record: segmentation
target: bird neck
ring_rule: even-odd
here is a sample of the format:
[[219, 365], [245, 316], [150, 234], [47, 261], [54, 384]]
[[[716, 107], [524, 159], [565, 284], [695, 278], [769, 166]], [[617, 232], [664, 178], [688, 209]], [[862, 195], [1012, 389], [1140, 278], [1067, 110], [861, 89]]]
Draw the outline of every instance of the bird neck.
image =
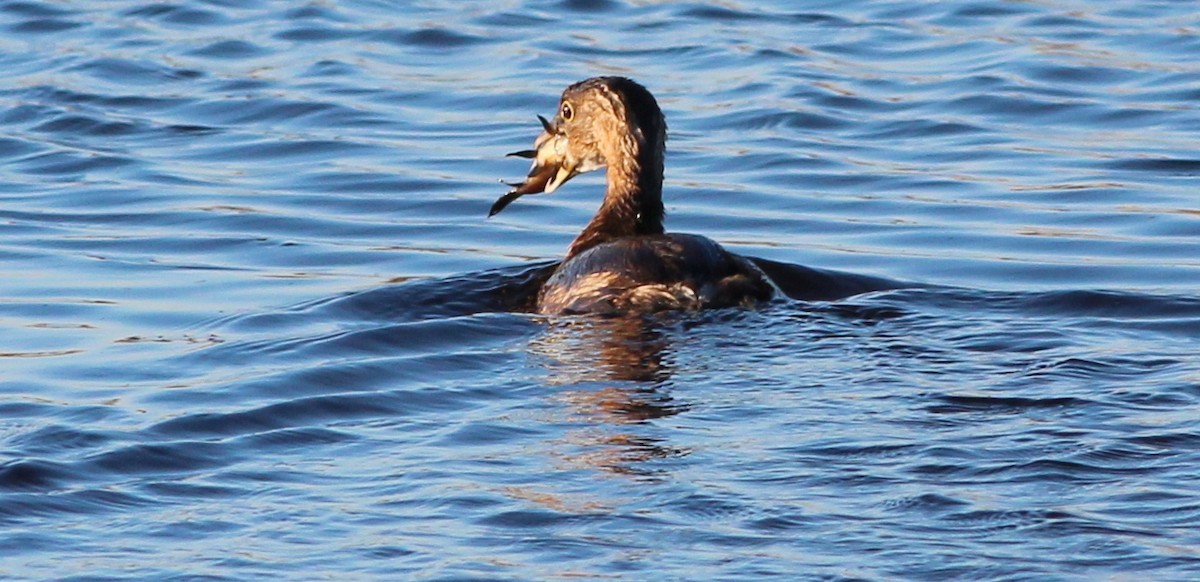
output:
[[601, 207], [581, 233], [573, 242], [568, 250], [566, 260], [571, 258], [595, 246], [618, 238], [640, 235], [662, 234], [664, 214], [662, 198], [663, 164], [661, 143], [657, 141], [650, 143], [641, 143], [630, 148], [628, 142], [624, 151], [606, 157], [609, 161], [607, 171], [607, 190]]

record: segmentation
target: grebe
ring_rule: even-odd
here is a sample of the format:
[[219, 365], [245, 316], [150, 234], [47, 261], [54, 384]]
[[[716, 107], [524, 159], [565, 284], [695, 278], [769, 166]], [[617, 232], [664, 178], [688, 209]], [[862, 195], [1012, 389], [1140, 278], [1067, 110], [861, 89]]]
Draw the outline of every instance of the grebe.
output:
[[538, 115], [544, 130], [535, 141], [535, 149], [509, 154], [534, 160], [527, 178], [495, 202], [488, 216], [494, 215], [524, 194], [552, 193], [574, 176], [607, 166], [607, 192], [597, 213], [569, 247], [565, 257], [539, 291], [536, 310], [541, 314], [616, 313], [736, 306], [751, 306], [774, 296], [774, 286], [752, 262], [729, 252], [710, 239], [699, 235], [664, 233], [662, 191], [666, 121], [654, 97], [641, 85], [624, 77], [595, 77], [573, 84], [563, 92], [556, 115], [551, 122]]

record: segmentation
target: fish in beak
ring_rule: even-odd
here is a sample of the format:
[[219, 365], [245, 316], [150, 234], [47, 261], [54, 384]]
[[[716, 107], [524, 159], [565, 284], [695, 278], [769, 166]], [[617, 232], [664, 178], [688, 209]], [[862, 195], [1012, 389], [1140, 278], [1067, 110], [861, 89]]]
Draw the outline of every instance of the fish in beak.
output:
[[568, 154], [568, 139], [561, 130], [539, 114], [538, 118], [544, 130], [535, 141], [534, 149], [515, 152], [506, 155], [525, 158], [533, 160], [531, 168], [525, 180], [520, 183], [507, 183], [512, 189], [497, 200], [492, 206], [489, 212], [489, 217], [494, 216], [518, 198], [526, 194], [551, 193], [580, 172], [578, 166]]

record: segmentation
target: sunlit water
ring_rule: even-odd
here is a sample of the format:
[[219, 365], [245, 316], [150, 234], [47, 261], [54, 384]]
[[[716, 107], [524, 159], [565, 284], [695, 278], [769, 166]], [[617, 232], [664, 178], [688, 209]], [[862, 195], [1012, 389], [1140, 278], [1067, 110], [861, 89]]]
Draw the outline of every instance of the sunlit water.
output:
[[[447, 580], [1078, 579], [1200, 579], [1200, 12], [1192, 2], [963, 1], [773, 2], [83, 2], [38, 0], [0, 3], [0, 577], [7, 579], [443, 579]], [[527, 197], [490, 220], [486, 209], [527, 166], [502, 154], [528, 147], [565, 84], [596, 74], [631, 75], [656, 93], [670, 123], [666, 192], [669, 230], [703, 233], [746, 255], [842, 273], [835, 281], [891, 280], [877, 292], [821, 297], [821, 284], [761, 308], [623, 319], [541, 318], [513, 311], [533, 272], [559, 256], [599, 203], [601, 176], [580, 177], [553, 196]]]

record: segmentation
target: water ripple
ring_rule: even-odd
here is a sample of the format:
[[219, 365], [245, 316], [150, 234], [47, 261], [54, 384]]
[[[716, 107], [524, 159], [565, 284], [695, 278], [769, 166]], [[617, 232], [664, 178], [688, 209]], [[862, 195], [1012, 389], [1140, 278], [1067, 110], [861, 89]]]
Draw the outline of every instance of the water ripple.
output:
[[[1195, 579], [1200, 511], [1192, 474], [1200, 459], [1200, 382], [1195, 331], [1200, 324], [1200, 215], [1196, 208], [1200, 25], [1189, 3], [965, 0], [837, 4], [433, 1], [399, 7], [385, 3], [86, 2], [29, 0], [0, 3], [0, 157], [5, 188], [0, 196], [0, 363], [0, 540], [8, 579], [118, 578], [647, 579]], [[665, 191], [670, 230], [705, 233], [763, 266], [787, 295], [761, 309], [609, 319], [547, 319], [527, 313], [538, 286], [595, 208], [603, 181], [594, 175], [485, 219], [489, 203], [526, 168], [503, 154], [529, 146], [564, 85], [595, 74], [631, 75], [655, 91], [671, 125]]]

